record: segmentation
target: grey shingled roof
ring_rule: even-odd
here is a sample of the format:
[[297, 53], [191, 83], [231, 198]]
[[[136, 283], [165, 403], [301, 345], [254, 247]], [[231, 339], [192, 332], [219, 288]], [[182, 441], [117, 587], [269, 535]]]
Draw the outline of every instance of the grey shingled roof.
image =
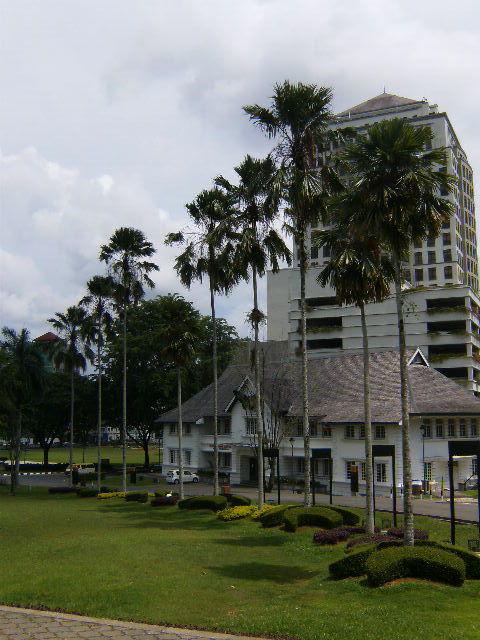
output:
[[[325, 357], [309, 361], [309, 414], [330, 423], [363, 422], [363, 355], [351, 354]], [[480, 400], [456, 383], [430, 367], [413, 364], [409, 366], [409, 405], [411, 414], [453, 415], [457, 414], [480, 415]], [[398, 423], [401, 418], [399, 357], [396, 351], [370, 353], [370, 381], [372, 422]], [[248, 366], [232, 365], [226, 369], [219, 379], [219, 415], [225, 415], [227, 406], [234, 396], [234, 392], [251, 373]], [[194, 422], [204, 416], [213, 416], [213, 385], [208, 386], [183, 404], [185, 422]], [[289, 368], [290, 391], [285, 397], [285, 409], [291, 417], [302, 415], [301, 372], [300, 363], [293, 363]], [[174, 409], [162, 415], [158, 422], [175, 422], [179, 413]], [[267, 387], [272, 384], [272, 378], [267, 375]]]
[[387, 93], [383, 93], [348, 109], [338, 114], [340, 116], [355, 115], [387, 108], [391, 108], [420, 102], [421, 101], [402, 97]]

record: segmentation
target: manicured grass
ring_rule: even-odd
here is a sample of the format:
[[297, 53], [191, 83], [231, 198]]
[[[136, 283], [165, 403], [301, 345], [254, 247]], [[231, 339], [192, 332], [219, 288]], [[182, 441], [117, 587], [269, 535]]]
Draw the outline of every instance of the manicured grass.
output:
[[[175, 508], [159, 508], [116, 500], [102, 501], [66, 495], [51, 496], [40, 490], [10, 498], [2, 488], [0, 495], [1, 512], [2, 578], [0, 582], [0, 602], [23, 606], [38, 606], [101, 616], [305, 640], [335, 639], [340, 640], [410, 640], [417, 637], [451, 640], [480, 637], [480, 617], [478, 613], [480, 581], [469, 581], [461, 588], [423, 582], [406, 583], [374, 589], [365, 586], [361, 578], [336, 582], [328, 578], [328, 564], [343, 555], [344, 545], [331, 548], [313, 546], [313, 527], [292, 533], [261, 528], [259, 524], [247, 521], [221, 522], [208, 512], [192, 512]], [[448, 523], [418, 516], [415, 527], [429, 530], [433, 539], [448, 539]], [[474, 527], [458, 526], [458, 540], [463, 544], [477, 533]]]
[[[102, 448], [102, 458], [109, 459], [111, 464], [122, 463], [122, 451], [121, 447], [115, 446], [106, 446]], [[144, 454], [143, 449], [136, 447], [127, 447], [126, 454], [127, 460], [127, 464], [134, 465], [143, 466], [144, 460]], [[49, 462], [54, 463], [61, 463], [69, 461], [69, 451], [68, 447], [55, 447], [50, 450]], [[22, 462], [24, 457], [28, 460], [33, 461], [43, 461], [43, 451], [40, 449], [28, 449], [25, 454], [22, 449]], [[97, 447], [87, 447], [85, 450], [85, 463], [93, 463], [97, 461]], [[80, 447], [74, 447], [73, 452], [73, 459], [75, 463], [81, 463], [83, 459], [83, 449]], [[158, 446], [151, 446], [149, 449], [151, 464], [158, 463]], [[5, 455], [9, 455], [5, 449]]]

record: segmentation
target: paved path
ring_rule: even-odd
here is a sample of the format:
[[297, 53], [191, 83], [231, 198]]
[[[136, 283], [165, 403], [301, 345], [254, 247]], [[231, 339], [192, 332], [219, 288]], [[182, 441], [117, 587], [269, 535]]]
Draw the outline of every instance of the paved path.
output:
[[242, 636], [235, 636], [211, 632], [183, 629], [99, 619], [60, 613], [39, 611], [10, 607], [0, 606], [0, 640], [101, 640], [109, 638], [115, 640], [242, 640]]

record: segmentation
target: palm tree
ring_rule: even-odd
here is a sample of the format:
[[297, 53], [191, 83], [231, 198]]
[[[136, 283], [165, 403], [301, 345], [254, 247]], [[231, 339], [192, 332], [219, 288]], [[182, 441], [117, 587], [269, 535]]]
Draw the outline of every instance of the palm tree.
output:
[[91, 331], [90, 319], [84, 308], [77, 306], [71, 306], [63, 313], [57, 312], [54, 317], [48, 319], [62, 339], [52, 344], [52, 358], [55, 366], [70, 375], [70, 433], [69, 452], [70, 474], [70, 486], [73, 486], [73, 455], [75, 388], [75, 375], [86, 370], [87, 360], [93, 361], [94, 356], [89, 344], [89, 335]]
[[412, 489], [408, 397], [408, 376], [405, 332], [403, 312], [401, 261], [408, 257], [410, 243], [439, 235], [443, 223], [448, 221], [452, 212], [452, 204], [439, 194], [449, 194], [455, 179], [436, 167], [446, 165], [446, 154], [444, 148], [425, 152], [431, 146], [432, 134], [429, 128], [423, 127], [416, 128], [400, 118], [380, 122], [371, 127], [366, 136], [361, 136], [345, 151], [345, 159], [348, 164], [353, 186], [362, 202], [362, 207], [350, 213], [350, 224], [357, 228], [363, 227], [376, 236], [385, 250], [390, 256], [395, 269], [395, 291], [398, 321], [402, 419], [402, 456], [403, 468], [405, 545], [414, 545], [413, 526]]
[[[233, 201], [230, 195], [218, 188], [201, 191], [193, 202], [186, 205], [189, 214], [196, 227], [194, 231], [184, 231], [168, 234], [165, 241], [167, 245], [179, 244], [186, 245], [184, 251], [176, 258], [175, 267], [182, 283], [189, 289], [194, 280], [202, 281], [207, 277], [209, 286], [212, 330], [214, 417], [214, 496], [219, 494], [218, 443], [218, 373], [217, 350], [217, 325], [215, 305], [215, 294], [227, 294], [242, 277], [232, 268], [235, 236], [234, 230], [225, 228], [222, 224], [233, 212]], [[221, 225], [223, 230], [221, 234], [215, 233]]]
[[[247, 279], [251, 272], [253, 288], [253, 308], [248, 317], [254, 329], [254, 349], [253, 358], [255, 397], [255, 408], [257, 420], [258, 484], [258, 503], [260, 509], [264, 503], [263, 440], [263, 413], [260, 384], [259, 337], [259, 325], [265, 321], [265, 316], [258, 307], [258, 277], [264, 276], [269, 265], [275, 273], [280, 269], [279, 261], [284, 260], [290, 265], [291, 254], [283, 239], [274, 227], [281, 199], [281, 193], [277, 178], [278, 170], [271, 156], [264, 159], [255, 159], [248, 154], [241, 164], [234, 169], [240, 179], [237, 187], [221, 176], [216, 179], [215, 183], [231, 194], [238, 208], [234, 215], [233, 225], [237, 229], [238, 237], [236, 249], [237, 263]], [[224, 224], [231, 225], [229, 218]]]
[[15, 426], [12, 430], [12, 444], [13, 458], [11, 466], [11, 475], [10, 494], [14, 496], [18, 483], [23, 413], [43, 387], [45, 378], [45, 362], [38, 344], [30, 340], [29, 333], [26, 329], [22, 329], [19, 334], [13, 329], [5, 327], [1, 330], [2, 336], [0, 343], [0, 391], [3, 399], [3, 403], [8, 409], [8, 413], [14, 417]]
[[[386, 256], [382, 256], [376, 237], [357, 232], [340, 223], [327, 230], [318, 233], [317, 246], [323, 246], [329, 249], [330, 260], [316, 279], [322, 287], [329, 285], [335, 289], [339, 304], [353, 304], [359, 307], [361, 316], [363, 344], [365, 455], [366, 504], [366, 533], [372, 536], [374, 532], [373, 471], [372, 439], [369, 374], [369, 351], [365, 304], [369, 302], [381, 302], [390, 292], [390, 288], [394, 278], [393, 266]], [[348, 192], [335, 203], [340, 207], [340, 215], [351, 199], [352, 194]]]
[[128, 308], [143, 298], [145, 285], [150, 288], [154, 288], [154, 283], [148, 275], [153, 271], [158, 271], [159, 266], [145, 259], [152, 256], [156, 251], [152, 244], [146, 238], [142, 231], [127, 227], [121, 227], [113, 233], [108, 244], [101, 247], [100, 260], [105, 262], [108, 266], [110, 275], [115, 283], [115, 299], [122, 316], [123, 346], [123, 378], [122, 401], [122, 427], [121, 431], [122, 453], [122, 490], [126, 491], [127, 480], [126, 463], [127, 391], [127, 343], [126, 339], [127, 317]]
[[163, 344], [162, 355], [165, 360], [175, 366], [177, 373], [178, 434], [179, 495], [180, 499], [184, 499], [183, 450], [182, 392], [182, 370], [194, 360], [202, 334], [201, 316], [199, 312], [195, 310], [191, 302], [186, 301], [183, 297], [177, 294], [169, 294], [162, 299], [164, 304], [162, 323], [157, 329], [160, 340]]
[[101, 485], [101, 461], [102, 425], [102, 373], [103, 369], [102, 358], [102, 354], [107, 335], [111, 329], [112, 322], [111, 307], [114, 290], [114, 284], [111, 276], [102, 276], [96, 275], [87, 282], [87, 286], [88, 294], [82, 298], [79, 304], [89, 310], [92, 322], [92, 334], [91, 339], [96, 345], [97, 350], [96, 358], [98, 396], [97, 450], [97, 486], [99, 492]]
[[285, 227], [293, 237], [296, 245], [295, 259], [299, 265], [300, 279], [301, 339], [303, 422], [305, 469], [305, 504], [309, 505], [311, 501], [310, 476], [310, 441], [308, 391], [308, 368], [306, 330], [306, 299], [305, 290], [308, 261], [306, 244], [308, 227], [317, 225], [320, 217], [325, 213], [324, 198], [327, 187], [335, 186], [335, 174], [333, 168], [323, 163], [321, 153], [329, 147], [330, 135], [326, 128], [333, 118], [329, 108], [332, 98], [332, 89], [311, 84], [295, 83], [286, 81], [282, 84], [276, 84], [270, 108], [254, 105], [243, 107], [252, 121], [270, 138], [278, 138], [277, 153], [282, 159], [282, 169], [287, 205], [286, 213], [290, 223]]

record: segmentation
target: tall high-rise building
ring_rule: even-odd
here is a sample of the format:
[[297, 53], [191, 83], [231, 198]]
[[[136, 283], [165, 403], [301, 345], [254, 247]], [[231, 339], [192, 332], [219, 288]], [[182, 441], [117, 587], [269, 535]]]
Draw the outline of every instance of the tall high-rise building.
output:
[[[363, 134], [369, 126], [386, 119], [405, 118], [415, 126], [430, 128], [433, 134], [432, 148], [446, 148], [446, 170], [458, 179], [457, 184], [449, 195], [443, 194], [452, 202], [454, 211], [449, 223], [445, 224], [439, 237], [412, 244], [408, 263], [403, 264], [407, 293], [406, 305], [407, 345], [422, 348], [434, 367], [476, 393], [480, 393], [480, 307], [476, 225], [472, 169], [447, 115], [425, 99], [415, 100], [384, 93], [338, 114], [331, 128], [353, 127]], [[329, 257], [325, 250], [312, 246], [310, 237], [309, 246], [310, 266], [307, 276], [308, 317], [307, 321], [309, 357], [318, 357], [327, 354], [361, 350], [361, 329], [358, 309], [354, 307], [338, 307], [334, 291], [318, 286], [316, 278]], [[300, 312], [299, 305], [300, 290], [296, 246], [293, 267], [268, 276], [268, 339], [273, 340], [288, 339], [293, 354], [300, 344], [299, 325]], [[368, 325], [371, 348], [377, 350], [391, 349], [397, 345], [397, 331], [394, 300], [392, 296], [383, 303], [367, 305]], [[333, 144], [329, 154], [335, 154], [337, 150]]]

